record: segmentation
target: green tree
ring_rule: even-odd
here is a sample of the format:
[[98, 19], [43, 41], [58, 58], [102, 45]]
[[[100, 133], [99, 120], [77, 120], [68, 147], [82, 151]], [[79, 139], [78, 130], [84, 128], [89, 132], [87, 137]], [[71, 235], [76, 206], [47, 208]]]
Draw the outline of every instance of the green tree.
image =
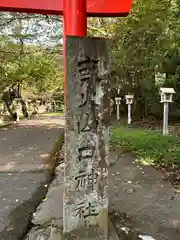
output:
[[[113, 46], [111, 54], [113, 63], [113, 71], [115, 71], [118, 77], [118, 81], [124, 93], [130, 92], [134, 92], [139, 106], [139, 112], [146, 114], [150, 111], [156, 101], [159, 105], [158, 98], [158, 88], [155, 82], [155, 71], [168, 72], [168, 67], [173, 73], [174, 62], [179, 54], [179, 44], [177, 41], [179, 33], [176, 36], [177, 28], [177, 24], [175, 24], [177, 16], [177, 6], [176, 9], [176, 15], [174, 9], [172, 6], [172, 1], [168, 0], [164, 0], [160, 1], [156, 0], [139, 0], [134, 1], [133, 8], [129, 16], [125, 18], [117, 19], [115, 25], [114, 24]], [[168, 77], [164, 83], [166, 85]]]
[[[58, 41], [61, 35], [60, 26], [62, 23], [61, 19], [55, 17], [39, 15], [30, 15], [18, 13], [0, 13], [0, 25], [5, 27], [0, 29], [0, 58], [2, 63], [0, 69], [1, 74], [0, 85], [0, 92], [6, 87], [15, 83], [20, 85], [20, 88], [32, 90], [39, 94], [39, 92], [49, 91], [53, 91], [53, 89], [59, 85], [62, 85], [62, 79], [61, 77], [63, 69], [63, 64], [59, 49], [60, 46]], [[29, 89], [30, 86], [33, 89]]]

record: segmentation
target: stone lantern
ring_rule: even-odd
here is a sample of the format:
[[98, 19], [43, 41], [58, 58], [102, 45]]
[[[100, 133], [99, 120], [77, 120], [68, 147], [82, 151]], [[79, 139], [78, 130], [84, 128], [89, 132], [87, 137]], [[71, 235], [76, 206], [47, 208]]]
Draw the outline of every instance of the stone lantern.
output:
[[175, 92], [173, 88], [160, 88], [161, 102], [162, 103], [169, 103], [173, 102], [172, 97], [174, 96], [172, 95], [176, 93]]
[[134, 96], [135, 95], [125, 95], [126, 103], [127, 104], [133, 104]]
[[121, 97], [117, 97], [115, 98], [116, 104], [116, 105], [120, 105], [121, 103]]
[[168, 135], [168, 117], [169, 107], [169, 103], [172, 103], [173, 102], [172, 98], [175, 93], [174, 89], [172, 88], [160, 88], [161, 101], [160, 102], [164, 104], [164, 108], [163, 121], [163, 135]]
[[125, 95], [126, 103], [128, 106], [128, 124], [131, 124], [131, 105], [133, 104], [134, 96], [135, 95]]

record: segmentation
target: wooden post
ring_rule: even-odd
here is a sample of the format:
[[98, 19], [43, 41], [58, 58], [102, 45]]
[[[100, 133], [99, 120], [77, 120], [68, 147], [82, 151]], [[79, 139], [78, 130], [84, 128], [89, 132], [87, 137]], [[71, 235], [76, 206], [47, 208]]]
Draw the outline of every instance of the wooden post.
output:
[[65, 239], [70, 240], [87, 240], [91, 239], [106, 240], [108, 235], [108, 142], [109, 131], [108, 133], [110, 110], [109, 106], [110, 102], [110, 88], [108, 75], [109, 71], [107, 48], [107, 41], [103, 39], [86, 37], [73, 37], [67, 36], [66, 40], [67, 72], [67, 84], [66, 101], [67, 105], [66, 114], [67, 114], [65, 132], [65, 181], [64, 204], [63, 230]]
[[164, 108], [163, 123], [163, 135], [168, 135], [168, 118], [169, 104], [168, 102], [164, 102]]

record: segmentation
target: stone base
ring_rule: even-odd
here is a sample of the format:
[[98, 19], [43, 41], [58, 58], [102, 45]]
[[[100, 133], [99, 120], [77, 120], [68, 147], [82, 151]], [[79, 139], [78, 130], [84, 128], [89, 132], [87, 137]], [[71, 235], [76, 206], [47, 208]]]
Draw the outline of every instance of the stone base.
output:
[[[78, 231], [70, 233], [72, 234], [67, 234], [63, 235], [62, 230], [59, 229], [55, 227], [50, 226], [46, 228], [44, 227], [35, 227], [31, 229], [31, 230], [24, 240], [106, 240], [104, 236], [102, 236], [98, 229], [95, 227], [90, 228], [86, 229], [82, 229], [77, 232]], [[107, 240], [120, 240], [112, 223], [109, 220], [109, 235], [107, 238]], [[125, 238], [121, 239], [122, 240]]]
[[51, 227], [45, 228], [39, 227], [36, 227], [32, 228], [30, 232], [28, 234], [24, 240], [41, 240], [39, 239], [44, 240], [50, 240]]
[[64, 234], [64, 240], [106, 240], [107, 238], [108, 237], [103, 235], [105, 234], [102, 234], [102, 231], [100, 231], [99, 227], [93, 226], [91, 227], [90, 227], [79, 229], [68, 234]]

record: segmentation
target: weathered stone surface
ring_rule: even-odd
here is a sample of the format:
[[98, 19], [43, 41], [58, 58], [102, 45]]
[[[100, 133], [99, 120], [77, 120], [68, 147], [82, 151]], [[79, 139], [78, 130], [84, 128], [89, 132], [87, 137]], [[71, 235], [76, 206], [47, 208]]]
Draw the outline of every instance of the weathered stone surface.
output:
[[[74, 37], [67, 37], [66, 47], [67, 45], [67, 92], [66, 96], [67, 106], [67, 116], [65, 136], [65, 181], [64, 204], [64, 223], [63, 221], [64, 232], [68, 233], [78, 228], [82, 229], [76, 234], [78, 239], [81, 230], [85, 231], [85, 226], [98, 226], [97, 231], [101, 233], [103, 240], [107, 238], [108, 210], [108, 148], [109, 130], [108, 132], [110, 110], [109, 106], [110, 102], [109, 94], [110, 90], [109, 83], [109, 68], [107, 48], [107, 42], [105, 39], [85, 37], [84, 38]], [[71, 239], [69, 236], [64, 239]]]
[[40, 227], [35, 227], [31, 229], [31, 230], [24, 240], [51, 240], [50, 236], [51, 234], [51, 227], [44, 228]]
[[[58, 219], [62, 219], [63, 217], [63, 186], [59, 186], [57, 187], [53, 187], [53, 189], [50, 189], [50, 193], [47, 195], [45, 200], [39, 205], [35, 214], [32, 221], [34, 225], [50, 225], [52, 220], [57, 218]], [[62, 221], [59, 221], [59, 224], [62, 225]]]
[[38, 225], [43, 225], [50, 226], [53, 220], [55, 221], [55, 225], [59, 227], [59, 228], [62, 227], [63, 211], [63, 196], [64, 184], [63, 186], [64, 178], [64, 164], [60, 164], [56, 169], [56, 177], [51, 184], [45, 199], [44, 200], [38, 207], [35, 214], [34, 215], [32, 220], [33, 224]]
[[62, 230], [59, 229], [55, 227], [51, 227], [51, 231], [50, 240], [63, 240], [63, 234]]
[[156, 240], [150, 236], [144, 235], [139, 235], [140, 239], [145, 240]]
[[58, 165], [55, 171], [55, 178], [53, 182], [51, 183], [51, 187], [58, 185], [63, 185], [64, 181], [64, 173], [65, 165], [66, 164], [62, 163]]
[[111, 220], [109, 218], [108, 225], [108, 233], [109, 237], [108, 235], [108, 240], [119, 240], [119, 235], [118, 237], [117, 232]]

